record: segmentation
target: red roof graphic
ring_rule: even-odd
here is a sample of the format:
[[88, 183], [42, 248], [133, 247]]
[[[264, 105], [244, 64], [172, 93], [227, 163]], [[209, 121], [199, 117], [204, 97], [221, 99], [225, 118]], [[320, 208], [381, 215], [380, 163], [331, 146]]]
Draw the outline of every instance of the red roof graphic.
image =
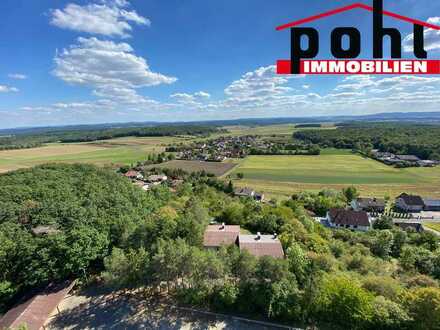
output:
[[[354, 4], [338, 8], [324, 13], [299, 20], [283, 25], [277, 27], [276, 30], [279, 31], [290, 28], [310, 22], [323, 18], [338, 14], [344, 12], [359, 8], [373, 12], [374, 8], [370, 6], [366, 5], [362, 3], [354, 3]], [[383, 15], [395, 18], [403, 21], [433, 29], [440, 30], [440, 26], [439, 26], [422, 21], [404, 16], [388, 11], [382, 11]]]

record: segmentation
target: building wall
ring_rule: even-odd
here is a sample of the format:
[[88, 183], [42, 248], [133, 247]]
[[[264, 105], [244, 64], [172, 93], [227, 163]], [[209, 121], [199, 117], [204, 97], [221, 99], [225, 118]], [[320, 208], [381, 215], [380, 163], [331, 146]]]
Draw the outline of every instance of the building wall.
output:
[[370, 230], [370, 226], [366, 227], [367, 226], [356, 226], [358, 227], [350, 226], [340, 226], [333, 223], [329, 213], [327, 213], [327, 215], [326, 219], [331, 227], [337, 229], [346, 229], [356, 231], [360, 231], [365, 232]]

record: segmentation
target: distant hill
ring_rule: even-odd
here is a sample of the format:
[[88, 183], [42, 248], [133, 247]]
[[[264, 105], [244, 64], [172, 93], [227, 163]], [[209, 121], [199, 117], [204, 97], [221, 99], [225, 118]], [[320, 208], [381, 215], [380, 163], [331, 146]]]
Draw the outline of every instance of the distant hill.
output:
[[229, 120], [205, 121], [179, 122], [151, 122], [108, 123], [89, 125], [78, 125], [47, 127], [35, 127], [8, 129], [0, 130], [0, 136], [15, 135], [29, 135], [70, 131], [88, 131], [108, 129], [119, 128], [165, 126], [200, 125], [226, 126], [241, 125], [247, 125], [251, 126], [256, 125], [293, 124], [309, 124], [318, 123], [339, 122], [366, 121], [372, 122], [381, 121], [399, 121], [425, 123], [436, 124], [440, 124], [440, 112], [396, 112], [394, 113], [382, 113], [358, 116], [328, 116], [306, 117], [292, 117], [270, 118], [248, 118]]

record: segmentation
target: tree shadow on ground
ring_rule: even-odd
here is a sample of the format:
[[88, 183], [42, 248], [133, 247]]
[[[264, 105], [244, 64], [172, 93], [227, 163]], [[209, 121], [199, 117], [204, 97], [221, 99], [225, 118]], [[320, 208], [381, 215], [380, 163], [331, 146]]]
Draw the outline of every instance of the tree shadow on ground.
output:
[[160, 299], [148, 298], [143, 298], [141, 294], [133, 295], [114, 295], [110, 293], [104, 288], [95, 288], [87, 289], [79, 294], [86, 297], [88, 301], [70, 309], [63, 311], [53, 319], [49, 326], [50, 329], [142, 329], [175, 330], [187, 329], [196, 330], [221, 329], [224, 330], [246, 330], [250, 329], [265, 330], [270, 330], [269, 328], [252, 324], [247, 324], [228, 318], [217, 318], [214, 316], [206, 316], [202, 314], [189, 312], [180, 310], [174, 307], [163, 303]]

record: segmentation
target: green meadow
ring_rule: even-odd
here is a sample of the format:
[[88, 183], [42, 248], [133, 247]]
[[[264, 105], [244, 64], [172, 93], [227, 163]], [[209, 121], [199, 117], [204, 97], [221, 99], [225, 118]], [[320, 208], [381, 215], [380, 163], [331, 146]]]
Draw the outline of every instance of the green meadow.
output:
[[329, 149], [324, 151], [320, 156], [251, 156], [240, 162], [239, 166], [235, 169], [232, 175], [240, 172], [244, 174], [244, 180], [235, 182], [240, 186], [249, 185], [267, 192], [281, 195], [303, 190], [312, 190], [316, 191], [325, 188], [331, 188], [340, 189], [345, 186], [352, 185], [358, 186], [365, 195], [385, 194], [393, 196], [405, 191], [419, 192], [425, 195], [440, 196], [440, 168], [417, 168], [399, 169], [385, 165], [379, 162], [353, 154], [349, 151], [345, 151]]
[[102, 166], [115, 164], [120, 165], [126, 165], [135, 163], [139, 161], [146, 160], [148, 153], [154, 153], [163, 152], [166, 145], [177, 142], [182, 142], [187, 140], [187, 138], [164, 137], [158, 138], [137, 138], [131, 137], [103, 141], [91, 143], [80, 143], [64, 144], [56, 143], [37, 148], [14, 150], [0, 151], [0, 173], [18, 169], [30, 167], [45, 163], [58, 162], [73, 163], [77, 162], [82, 163], [88, 163]]

